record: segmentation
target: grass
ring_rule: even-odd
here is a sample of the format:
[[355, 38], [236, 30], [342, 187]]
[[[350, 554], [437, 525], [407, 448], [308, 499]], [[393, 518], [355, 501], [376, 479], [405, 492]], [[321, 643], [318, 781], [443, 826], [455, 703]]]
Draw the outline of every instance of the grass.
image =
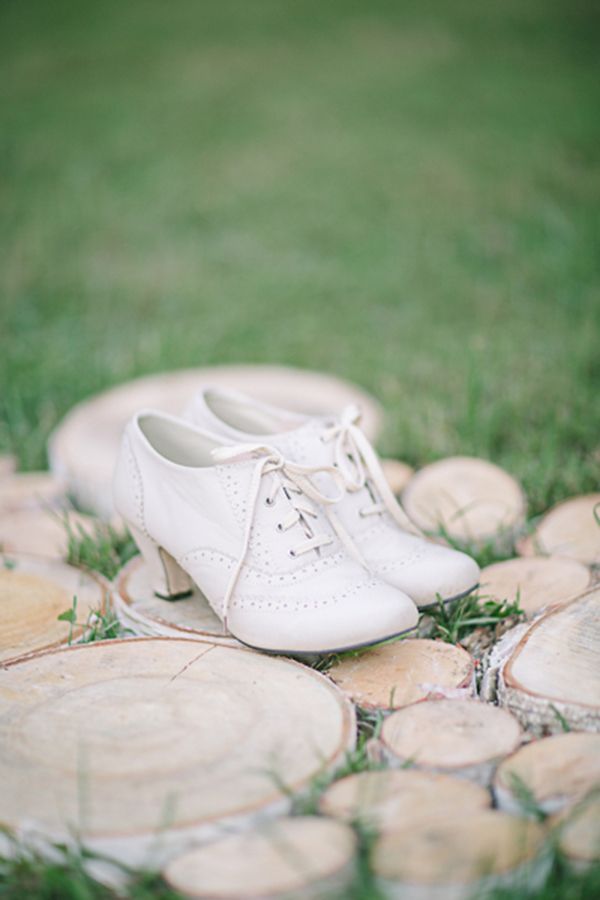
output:
[[67, 560], [70, 564], [98, 572], [111, 581], [127, 561], [133, 557], [138, 551], [134, 541], [128, 531], [117, 529], [109, 524], [100, 522], [95, 523], [91, 533], [83, 528], [77, 523], [73, 524], [67, 514], [63, 520], [67, 535]]
[[334, 372], [363, 384], [381, 399], [389, 417], [381, 448], [417, 466], [446, 454], [471, 453], [491, 458], [523, 480], [534, 515], [567, 495], [596, 488], [599, 468], [600, 367], [596, 336], [600, 325], [598, 231], [600, 205], [597, 10], [588, 0], [500, 0], [491, 7], [464, 0], [346, 2], [221, 0], [129, 3], [101, 0], [91, 9], [75, 1], [5, 0], [0, 11], [0, 383], [0, 447], [16, 452], [24, 468], [44, 465], [46, 435], [75, 401], [139, 374], [177, 367], [232, 362], [281, 362]]

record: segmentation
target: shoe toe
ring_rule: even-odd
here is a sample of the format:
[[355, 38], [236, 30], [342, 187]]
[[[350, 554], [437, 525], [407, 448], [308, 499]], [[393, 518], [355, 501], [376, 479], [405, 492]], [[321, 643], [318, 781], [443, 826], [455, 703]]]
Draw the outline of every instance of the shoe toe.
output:
[[412, 566], [406, 568], [402, 578], [403, 587], [421, 609], [441, 601], [447, 602], [473, 590], [479, 584], [480, 572], [478, 564], [465, 553], [442, 547], [435, 547]]

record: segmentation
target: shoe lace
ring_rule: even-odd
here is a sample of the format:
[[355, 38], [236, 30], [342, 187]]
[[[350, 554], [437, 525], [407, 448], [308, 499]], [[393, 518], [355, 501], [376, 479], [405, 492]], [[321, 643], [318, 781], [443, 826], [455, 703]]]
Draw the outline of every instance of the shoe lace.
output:
[[398, 502], [388, 484], [375, 451], [359, 426], [361, 412], [357, 406], [350, 404], [343, 410], [339, 419], [324, 429], [320, 438], [325, 444], [333, 440], [334, 467], [342, 476], [346, 490], [352, 494], [366, 488], [373, 502], [359, 510], [362, 516], [374, 516], [389, 512], [397, 524], [404, 530], [416, 535], [422, 536], [421, 532], [409, 518]]
[[[307, 538], [289, 551], [294, 558], [333, 543], [332, 535], [314, 533], [309, 520], [317, 519], [319, 515], [312, 503], [327, 506], [337, 503], [343, 496], [345, 489], [343, 478], [334, 466], [307, 466], [294, 463], [288, 460], [275, 448], [268, 445], [252, 444], [243, 444], [234, 446], [217, 448], [211, 453], [216, 462], [231, 463], [256, 457], [258, 461], [253, 472], [248, 497], [248, 512], [241, 554], [235, 566], [223, 600], [222, 619], [226, 630], [228, 614], [238, 581], [249, 550], [252, 529], [254, 522], [262, 479], [269, 474], [278, 473], [279, 477], [273, 479], [273, 485], [264, 502], [271, 506], [280, 492], [284, 493], [291, 508], [289, 513], [277, 526], [279, 531], [284, 532], [298, 524], [302, 525]], [[309, 478], [316, 473], [325, 473], [331, 476], [339, 488], [339, 494], [332, 497], [319, 490]]]

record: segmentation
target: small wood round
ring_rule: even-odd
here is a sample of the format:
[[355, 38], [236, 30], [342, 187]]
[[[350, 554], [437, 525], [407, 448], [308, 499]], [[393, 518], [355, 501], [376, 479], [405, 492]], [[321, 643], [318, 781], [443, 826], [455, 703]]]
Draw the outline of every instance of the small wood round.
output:
[[6, 454], [2, 454], [0, 457], [0, 479], [3, 479], [14, 474], [16, 470], [16, 460], [14, 456]]
[[430, 771], [447, 773], [471, 779], [479, 784], [488, 785], [494, 770], [500, 760], [517, 749], [521, 741], [521, 729], [516, 719], [506, 711], [477, 700], [438, 700], [409, 706], [392, 714], [382, 725], [381, 740], [393, 764], [411, 764]]
[[600, 565], [600, 492], [571, 498], [557, 505], [544, 515], [531, 535], [518, 544], [518, 552], [524, 556], [539, 555], [564, 557], [574, 559], [585, 565]]
[[410, 480], [414, 475], [414, 469], [406, 463], [393, 459], [385, 459], [381, 459], [381, 464], [384, 474], [391, 489], [395, 495], [400, 495]]
[[499, 545], [510, 542], [525, 521], [526, 501], [521, 486], [511, 475], [487, 460], [469, 457], [453, 457], [430, 464], [416, 473], [403, 491], [402, 502], [409, 517], [424, 531], [434, 533], [444, 529], [450, 538], [476, 546], [492, 542]]
[[346, 822], [359, 822], [378, 831], [411, 825], [418, 820], [435, 820], [454, 813], [457, 809], [461, 809], [464, 814], [491, 806], [490, 793], [482, 787], [469, 781], [407, 768], [398, 770], [384, 770], [355, 773], [333, 783], [322, 795], [320, 801], [320, 812]]
[[[2, 625], [0, 629], [0, 662], [4, 663], [37, 651], [67, 642], [70, 631], [69, 623], [56, 618], [72, 607], [73, 597], [77, 597], [77, 622], [85, 623], [90, 611], [103, 609], [106, 599], [107, 588], [100, 580], [61, 562], [22, 555], [16, 556], [10, 555], [0, 565], [0, 605]], [[82, 627], [73, 627], [72, 633], [75, 640], [81, 633]]]
[[4, 724], [0, 772], [3, 824], [18, 832], [32, 826], [51, 840], [60, 840], [75, 825], [87, 846], [132, 866], [146, 865], [151, 851], [153, 862], [161, 865], [196, 840], [214, 837], [221, 828], [250, 823], [254, 817], [287, 811], [291, 793], [304, 787], [318, 774], [336, 767], [355, 741], [353, 708], [324, 676], [298, 663], [249, 651], [175, 638], [139, 638], [81, 645], [38, 655], [0, 670], [0, 719]]
[[600, 588], [596, 587], [576, 600], [551, 610], [537, 620], [524, 634], [498, 673], [497, 693], [500, 704], [509, 708], [527, 728], [537, 734], [562, 731], [561, 717], [575, 730], [600, 731]]
[[158, 598], [154, 593], [151, 574], [139, 555], [128, 563], [117, 577], [117, 592], [115, 598], [115, 607], [120, 620], [136, 634], [151, 636], [170, 636], [197, 639], [206, 639], [231, 646], [242, 646], [239, 642], [224, 633], [223, 625], [197, 587], [191, 596], [173, 602]]
[[596, 794], [587, 797], [575, 808], [568, 811], [567, 815], [559, 823], [559, 845], [563, 853], [574, 863], [584, 867], [600, 860], [600, 796]]
[[277, 366], [247, 366], [222, 366], [174, 371], [137, 379], [118, 386], [84, 401], [69, 412], [51, 436], [49, 444], [49, 457], [52, 470], [66, 477], [70, 492], [79, 506], [107, 519], [113, 515], [112, 492], [112, 475], [123, 428], [131, 416], [139, 409], [149, 407], [180, 415], [198, 390], [207, 384], [240, 390], [261, 400], [309, 414], [326, 414], [340, 409], [349, 403], [356, 403], [363, 412], [362, 425], [369, 437], [374, 440], [380, 432], [382, 413], [379, 405], [369, 394], [351, 383], [325, 373]]
[[502, 762], [497, 770], [494, 781], [494, 791], [498, 805], [509, 812], [523, 813], [519, 795], [520, 784], [525, 785], [537, 804], [547, 813], [557, 812], [575, 803], [600, 784], [600, 735], [572, 732], [558, 735], [529, 743]]
[[518, 600], [527, 617], [531, 618], [547, 607], [566, 603], [584, 592], [590, 584], [590, 573], [588, 568], [576, 561], [563, 558], [532, 557], [512, 559], [488, 566], [482, 570], [479, 593], [484, 598], [500, 602], [507, 601], [512, 603]]
[[356, 850], [356, 837], [351, 828], [339, 822], [314, 816], [277, 819], [249, 832], [231, 835], [209, 844], [192, 850], [173, 860], [164, 871], [164, 877], [169, 886], [187, 897], [210, 900], [258, 900], [262, 898], [285, 897], [319, 898], [334, 890], [339, 897], [353, 877], [353, 861]]
[[[55, 559], [65, 559], [68, 551], [68, 533], [65, 521], [65, 513], [46, 509], [27, 508], [8, 513], [0, 513], [0, 546], [5, 553], [33, 554]], [[70, 512], [67, 519], [77, 536], [79, 527], [87, 534], [93, 534], [96, 520], [80, 513]]]
[[38, 509], [56, 508], [64, 505], [66, 487], [63, 481], [48, 472], [28, 472], [24, 473], [14, 474], [0, 479], [0, 514], [26, 509]]
[[468, 653], [461, 648], [444, 642], [425, 639], [408, 639], [381, 645], [355, 655], [343, 658], [331, 667], [329, 674], [336, 684], [362, 708], [397, 709], [430, 697], [459, 696], [470, 696], [474, 689], [474, 664]]
[[508, 884], [534, 862], [542, 847], [545, 832], [537, 823], [517, 818], [492, 810], [473, 811], [467, 815], [458, 809], [453, 816], [436, 821], [420, 822], [402, 829], [386, 832], [376, 841], [372, 855], [373, 871], [389, 897], [448, 898], [472, 897], [474, 891]]

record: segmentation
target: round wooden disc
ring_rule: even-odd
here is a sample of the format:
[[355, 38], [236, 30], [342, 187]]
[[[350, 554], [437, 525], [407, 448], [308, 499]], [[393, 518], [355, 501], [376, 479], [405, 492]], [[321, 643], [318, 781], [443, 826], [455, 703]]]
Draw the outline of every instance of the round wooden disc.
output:
[[[0, 662], [5, 662], [68, 641], [70, 630], [69, 622], [57, 621], [57, 616], [72, 607], [73, 598], [77, 596], [77, 622], [85, 623], [90, 611], [103, 608], [106, 598], [106, 588], [100, 580], [61, 562], [20, 555], [9, 557], [9, 567], [0, 567], [0, 605], [2, 625], [0, 629]], [[74, 639], [81, 634], [82, 627], [74, 627], [73, 632]]]
[[384, 722], [381, 733], [381, 741], [394, 762], [411, 764], [427, 769], [472, 777], [482, 783], [488, 782], [495, 764], [518, 747], [521, 741], [521, 729], [516, 719], [506, 711], [476, 700], [438, 700], [430, 702], [414, 704], [394, 713]]
[[380, 430], [382, 415], [379, 405], [371, 396], [353, 384], [328, 374], [291, 368], [267, 366], [221, 366], [163, 373], [134, 380], [91, 398], [72, 409], [52, 435], [49, 444], [49, 457], [52, 470], [67, 480], [70, 492], [80, 507], [109, 519], [112, 514], [112, 476], [122, 431], [127, 421], [140, 408], [151, 407], [180, 415], [203, 384], [208, 383], [245, 392], [259, 399], [309, 414], [325, 414], [340, 409], [348, 403], [357, 403], [363, 412], [362, 425], [370, 438], [375, 440]]
[[575, 809], [569, 810], [567, 816], [560, 822], [559, 845], [564, 854], [574, 862], [586, 864], [600, 860], [600, 797], [596, 794], [586, 798]]
[[2, 823], [10, 828], [33, 827], [54, 840], [76, 825], [86, 845], [133, 865], [147, 864], [149, 848], [164, 861], [194, 840], [213, 836], [224, 823], [251, 819], [255, 814], [284, 811], [289, 807], [289, 793], [307, 784], [317, 774], [337, 765], [354, 742], [353, 708], [324, 676], [295, 662], [249, 651], [173, 638], [144, 638], [99, 642], [41, 654], [0, 670], [0, 720], [5, 723], [0, 751], [0, 782], [3, 786]]
[[494, 792], [499, 806], [511, 812], [522, 812], [519, 801], [519, 783], [524, 784], [539, 806], [547, 813], [556, 812], [575, 803], [600, 784], [600, 735], [572, 732], [557, 735], [530, 743], [502, 762], [497, 770], [494, 781]]
[[356, 655], [343, 658], [331, 667], [329, 675], [360, 707], [367, 708], [396, 709], [426, 698], [453, 695], [465, 696], [473, 693], [474, 669], [473, 662], [468, 653], [461, 648], [444, 642], [425, 639], [408, 639], [381, 645]]
[[123, 624], [132, 629], [134, 633], [151, 636], [171, 636], [196, 639], [209, 639], [217, 643], [224, 643], [230, 646], [242, 646], [239, 642], [224, 633], [223, 625], [210, 606], [201, 592], [196, 588], [191, 596], [172, 602], [157, 597], [154, 593], [151, 575], [141, 557], [137, 556], [128, 563], [117, 578], [117, 593], [115, 597], [115, 606], [117, 613]]
[[532, 557], [512, 559], [488, 566], [481, 571], [480, 594], [484, 599], [490, 599], [499, 602], [507, 601], [512, 603], [517, 600], [529, 619], [545, 608], [564, 603], [578, 596], [590, 585], [590, 571], [578, 561], [555, 557]]
[[521, 487], [515, 479], [501, 468], [484, 459], [465, 457], [453, 457], [430, 464], [416, 473], [403, 491], [402, 500], [406, 512], [423, 531], [437, 533], [442, 527], [452, 539], [475, 545], [479, 545], [513, 536], [524, 523], [526, 507], [526, 501]]
[[197, 848], [172, 861], [163, 872], [167, 884], [187, 897], [234, 900], [274, 897], [300, 892], [302, 897], [322, 897], [325, 890], [343, 890], [353, 876], [353, 860], [356, 849], [356, 838], [351, 828], [339, 822], [314, 816], [276, 819], [256, 830], [229, 836], [205, 846]]
[[527, 630], [500, 671], [498, 679], [498, 696], [500, 703], [513, 711], [523, 723], [537, 733], [547, 730], [556, 732], [562, 730], [560, 715], [576, 730], [600, 731], [600, 588], [595, 588], [574, 601], [549, 611]]
[[571, 498], [554, 507], [540, 520], [534, 532], [518, 544], [518, 552], [525, 557], [534, 554], [565, 557], [576, 560], [586, 565], [600, 565], [600, 492]]
[[393, 459], [381, 459], [381, 465], [385, 476], [392, 491], [395, 495], [399, 496], [414, 474], [414, 469], [406, 463]]
[[412, 826], [384, 833], [376, 842], [372, 856], [372, 864], [376, 876], [390, 883], [449, 887], [461, 884], [472, 889], [483, 878], [507, 874], [532, 861], [541, 849], [544, 833], [537, 823], [517, 818], [492, 810], [475, 811], [466, 816], [458, 809], [454, 816], [437, 821], [419, 822]]
[[2, 454], [0, 457], [0, 478], [4, 479], [9, 476], [13, 475], [16, 469], [16, 460], [14, 456], [6, 454]]
[[357, 821], [377, 830], [402, 827], [423, 819], [436, 820], [461, 809], [464, 813], [488, 807], [491, 801], [489, 792], [482, 787], [471, 782], [441, 774], [422, 772], [412, 768], [397, 770], [385, 770], [355, 773], [333, 783], [322, 795], [320, 801], [320, 812], [350, 823]]
[[[68, 533], [65, 521], [65, 514], [48, 509], [39, 509], [27, 508], [8, 513], [0, 513], [0, 546], [3, 552], [11, 554], [17, 553], [38, 555], [55, 559], [66, 559], [68, 548]], [[75, 533], [81, 528], [88, 534], [94, 534], [95, 519], [76, 512], [69, 512], [68, 520]]]
[[27, 472], [13, 475], [0, 479], [0, 514], [25, 509], [46, 509], [49, 507], [56, 508], [65, 504], [65, 483], [48, 472]]

